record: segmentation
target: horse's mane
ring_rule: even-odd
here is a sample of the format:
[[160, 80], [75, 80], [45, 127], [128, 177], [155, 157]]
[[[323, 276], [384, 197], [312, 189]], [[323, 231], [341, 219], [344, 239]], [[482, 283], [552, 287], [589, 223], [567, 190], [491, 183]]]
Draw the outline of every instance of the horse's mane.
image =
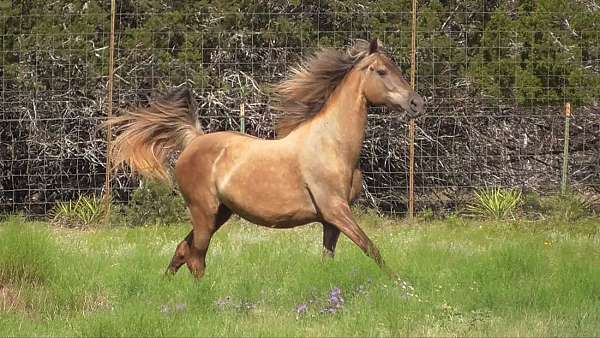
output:
[[349, 71], [369, 53], [369, 43], [364, 40], [356, 40], [354, 44], [344, 52], [331, 48], [324, 48], [320, 50], [311, 57], [306, 59], [299, 65], [292, 69], [290, 76], [275, 87], [277, 98], [273, 108], [279, 112], [275, 118], [275, 130], [278, 137], [284, 137], [303, 123], [311, 119], [319, 113], [330, 96]]

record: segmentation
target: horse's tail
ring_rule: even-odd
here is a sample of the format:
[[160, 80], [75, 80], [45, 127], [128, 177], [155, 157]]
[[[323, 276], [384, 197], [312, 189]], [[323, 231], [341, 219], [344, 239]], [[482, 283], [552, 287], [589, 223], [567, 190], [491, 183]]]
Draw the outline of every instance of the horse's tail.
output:
[[189, 89], [182, 87], [174, 90], [165, 96], [151, 101], [148, 107], [136, 107], [127, 111], [124, 115], [111, 118], [105, 124], [113, 126], [119, 134], [115, 139], [110, 149], [115, 167], [126, 163], [136, 172], [144, 177], [164, 182], [170, 184], [171, 180], [168, 170], [167, 163], [171, 154], [184, 149], [194, 138], [202, 134], [195, 107], [195, 103]]

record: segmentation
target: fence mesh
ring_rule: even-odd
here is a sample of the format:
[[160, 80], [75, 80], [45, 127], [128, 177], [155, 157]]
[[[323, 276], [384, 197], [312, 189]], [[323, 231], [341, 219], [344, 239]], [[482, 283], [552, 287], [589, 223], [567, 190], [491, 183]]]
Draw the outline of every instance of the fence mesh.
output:
[[[574, 103], [570, 149], [570, 182], [573, 188], [596, 194], [600, 187], [600, 109], [597, 102], [600, 91], [600, 10], [595, 1], [546, 1], [517, 3], [510, 1], [419, 1], [417, 31], [417, 91], [426, 98], [427, 115], [417, 121], [415, 183], [417, 211], [427, 208], [440, 213], [460, 208], [474, 189], [489, 186], [518, 187], [526, 191], [555, 192], [560, 188], [564, 118], [561, 114], [565, 101]], [[355, 39], [378, 38], [409, 79], [410, 75], [411, 2], [333, 1], [305, 2], [292, 0], [285, 2], [260, 1], [215, 5], [192, 1], [122, 1], [117, 7], [114, 96], [114, 108], [147, 103], [150, 97], [185, 82], [194, 92], [204, 130], [239, 130], [240, 103], [245, 107], [247, 134], [272, 139], [271, 85], [282, 79], [299, 60], [322, 47], [342, 48]], [[106, 116], [106, 93], [110, 5], [83, 1], [63, 3], [0, 1], [1, 48], [0, 167], [0, 213], [24, 212], [36, 216], [46, 216], [56, 202], [72, 199], [81, 194], [102, 194], [107, 136], [101, 126]], [[369, 125], [360, 164], [365, 176], [363, 203], [389, 213], [403, 213], [406, 209], [408, 170], [407, 122], [396, 112], [376, 107], [369, 110]], [[114, 199], [126, 201], [139, 179], [121, 171], [112, 181]]]

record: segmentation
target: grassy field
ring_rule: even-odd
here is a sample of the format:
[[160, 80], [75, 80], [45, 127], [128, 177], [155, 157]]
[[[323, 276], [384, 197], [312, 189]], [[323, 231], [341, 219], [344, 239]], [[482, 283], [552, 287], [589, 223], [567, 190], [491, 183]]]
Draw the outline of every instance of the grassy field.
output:
[[194, 281], [185, 267], [171, 280], [162, 275], [178, 241], [189, 231], [186, 226], [99, 229], [82, 231], [51, 228], [46, 223], [28, 223], [16, 218], [0, 222], [0, 336], [60, 335], [111, 336], [380, 336], [414, 335], [597, 336], [600, 332], [600, 238], [598, 221], [588, 219], [576, 224], [556, 225], [543, 223], [482, 222], [453, 219], [408, 226], [402, 223], [365, 217], [362, 222], [392, 268], [399, 273], [404, 282], [390, 280], [346, 238], [341, 238], [335, 261], [321, 262], [321, 228], [316, 225], [289, 230], [271, 230], [236, 221], [226, 225], [216, 236], [209, 251], [207, 274], [201, 282]]

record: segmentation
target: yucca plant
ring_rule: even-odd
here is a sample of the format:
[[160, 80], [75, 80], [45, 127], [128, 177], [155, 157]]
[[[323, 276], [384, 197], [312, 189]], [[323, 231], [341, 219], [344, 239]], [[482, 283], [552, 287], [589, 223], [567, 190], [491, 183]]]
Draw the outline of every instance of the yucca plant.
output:
[[98, 225], [102, 222], [104, 215], [104, 204], [102, 198], [94, 196], [80, 196], [76, 201], [58, 202], [51, 212], [51, 220], [53, 224], [65, 227], [89, 227]]
[[507, 217], [512, 215], [522, 201], [522, 195], [521, 191], [514, 189], [506, 189], [498, 187], [494, 187], [490, 188], [485, 188], [475, 192], [475, 201], [467, 206], [467, 210], [473, 215], [487, 218], [498, 219], [506, 219]]

